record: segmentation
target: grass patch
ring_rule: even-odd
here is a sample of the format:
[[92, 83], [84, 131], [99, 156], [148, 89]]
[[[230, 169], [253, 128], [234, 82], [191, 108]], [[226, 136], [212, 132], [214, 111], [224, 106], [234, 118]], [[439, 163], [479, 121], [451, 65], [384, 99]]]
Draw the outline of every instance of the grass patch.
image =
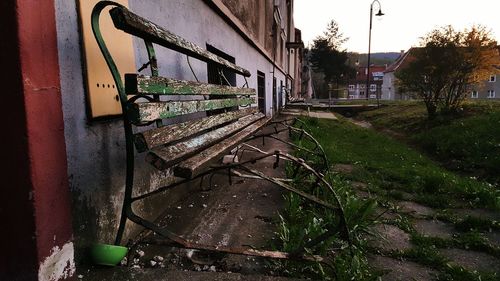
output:
[[477, 230], [484, 231], [488, 231], [492, 229], [500, 230], [500, 224], [499, 222], [486, 219], [479, 218], [471, 216], [466, 216], [465, 218], [456, 222], [455, 223], [455, 227], [460, 230], [463, 231]]
[[[352, 244], [350, 248], [340, 232], [336, 233], [330, 238], [312, 248], [305, 248], [306, 253], [332, 258], [332, 267], [319, 263], [307, 263], [287, 260], [274, 262], [272, 266], [274, 271], [280, 272], [285, 275], [294, 277], [327, 280], [376, 280], [376, 277], [369, 267], [364, 252], [365, 245], [361, 236], [368, 231], [369, 226], [373, 223], [371, 219], [377, 205], [374, 200], [363, 200], [355, 196], [350, 190], [350, 182], [338, 176], [326, 175], [327, 179], [335, 187], [336, 193], [340, 196], [349, 229]], [[285, 195], [286, 202], [284, 210], [280, 217], [279, 227], [277, 232], [278, 242], [274, 247], [282, 251], [292, 252], [305, 247], [306, 243], [326, 232], [334, 226], [338, 227], [340, 223], [338, 215], [329, 210], [317, 206], [295, 194], [289, 193]], [[328, 202], [334, 202], [333, 194], [319, 194], [315, 191], [315, 195]], [[299, 188], [304, 185], [298, 182], [294, 185]]]
[[500, 184], [500, 127], [500, 101], [477, 101], [464, 103], [461, 113], [451, 116], [442, 116], [432, 121], [427, 120], [425, 108], [422, 102], [407, 102], [393, 103], [379, 109], [361, 113], [360, 118], [368, 120], [376, 127], [389, 129], [400, 134], [413, 144], [417, 146], [451, 169], [461, 171], [469, 175], [484, 179], [494, 184]]
[[460, 216], [451, 212], [448, 210], [441, 210], [436, 214], [436, 218], [442, 221], [447, 222], [454, 224], [456, 229], [463, 232], [472, 231], [485, 231], [496, 230], [496, 231], [500, 230], [500, 223], [499, 221], [483, 218], [472, 216]]
[[446, 264], [446, 259], [439, 254], [436, 247], [432, 246], [426, 247], [419, 247], [410, 249], [399, 255], [394, 256], [397, 257], [403, 257], [411, 260], [423, 265], [431, 267], [431, 268], [440, 269]]
[[[500, 208], [500, 192], [490, 185], [472, 178], [457, 175], [443, 168], [427, 157], [406, 145], [375, 131], [360, 128], [342, 119], [336, 121], [304, 118], [305, 126], [322, 145], [330, 163], [354, 165], [352, 172], [346, 175], [328, 173], [327, 177], [342, 201], [353, 241], [352, 252], [347, 251], [346, 243], [338, 236], [334, 236], [313, 249], [305, 249], [309, 253], [332, 256], [332, 268], [320, 264], [312, 263], [306, 265], [302, 262], [282, 261], [274, 264], [274, 269], [289, 276], [305, 278], [332, 280], [375, 280], [378, 274], [368, 266], [365, 254], [367, 248], [362, 234], [370, 231], [369, 227], [373, 222], [373, 214], [376, 206], [373, 200], [363, 200], [357, 197], [352, 190], [351, 183], [355, 181], [365, 183], [371, 191], [382, 197], [401, 199], [406, 195], [402, 191], [414, 193], [416, 201], [438, 208], [464, 206], [478, 206], [496, 209]], [[277, 232], [279, 239], [275, 247], [280, 250], [293, 252], [315, 236], [326, 232], [329, 225], [339, 225], [338, 217], [308, 203], [302, 198], [289, 193], [286, 197], [286, 207], [281, 216], [280, 226]], [[471, 233], [451, 240], [442, 239], [438, 241], [419, 236], [415, 232], [410, 220], [404, 215], [388, 222], [396, 225], [413, 236], [417, 247], [410, 250], [392, 254], [414, 260], [422, 264], [435, 267], [443, 272], [443, 278], [469, 276], [478, 277], [470, 272], [462, 273], [460, 268], [448, 267], [444, 258], [440, 256], [437, 247], [453, 246], [480, 248], [486, 245]], [[309, 192], [318, 192], [310, 190], [310, 184], [296, 181], [295, 186]], [[315, 194], [327, 201], [335, 201], [324, 194]], [[287, 174], [293, 173], [293, 167], [287, 167]], [[482, 248], [483, 251], [491, 251], [491, 248]]]
[[459, 266], [447, 264], [445, 268], [445, 271], [438, 275], [437, 281], [500, 281], [500, 276], [495, 273], [481, 273], [476, 271], [472, 272], [465, 269]]
[[348, 176], [349, 179], [367, 183], [372, 186], [381, 188], [391, 186], [400, 186], [404, 190], [421, 194], [421, 201], [425, 201], [425, 196], [429, 197], [428, 203], [435, 199], [445, 206], [441, 207], [449, 207], [447, 197], [467, 204], [471, 206], [481, 206], [496, 209], [500, 208], [500, 191], [488, 184], [465, 176], [460, 176], [446, 170], [424, 155], [395, 140], [375, 131], [360, 128], [342, 119], [338, 121], [305, 119], [308, 126], [321, 144], [332, 163], [339, 163], [352, 164], [356, 166], [355, 172]]

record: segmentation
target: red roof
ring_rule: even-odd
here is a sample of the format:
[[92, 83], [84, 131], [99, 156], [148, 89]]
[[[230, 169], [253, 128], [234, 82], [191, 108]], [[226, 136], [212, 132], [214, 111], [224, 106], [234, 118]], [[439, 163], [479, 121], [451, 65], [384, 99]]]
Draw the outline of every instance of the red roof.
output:
[[402, 55], [384, 71], [384, 73], [393, 72], [397, 71], [397, 70], [406, 66], [414, 59], [413, 52], [417, 49], [419, 48], [411, 47], [407, 52]]
[[[366, 81], [366, 76], [367, 68], [366, 66], [362, 67], [358, 67], [357, 69], [356, 80]], [[370, 68], [370, 74], [372, 74], [372, 79], [373, 77], [373, 73], [378, 72], [385, 72], [386, 68], [386, 66], [376, 65], [371, 65]]]

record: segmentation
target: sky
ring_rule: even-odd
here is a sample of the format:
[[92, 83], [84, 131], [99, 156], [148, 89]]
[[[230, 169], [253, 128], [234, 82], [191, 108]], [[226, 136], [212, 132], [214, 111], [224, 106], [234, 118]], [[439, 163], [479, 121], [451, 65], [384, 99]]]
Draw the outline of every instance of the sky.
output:
[[[456, 29], [470, 28], [474, 24], [481, 24], [491, 30], [493, 37], [500, 42], [500, 0], [420, 0], [416, 1], [402, 0], [380, 0], [382, 11], [385, 15], [381, 17], [373, 17], [371, 52], [397, 52], [419, 45], [420, 38], [437, 27], [451, 25]], [[302, 39], [307, 46], [312, 43], [313, 39], [322, 34], [326, 29], [327, 24], [333, 19], [339, 24], [340, 30], [349, 39], [344, 46], [349, 51], [368, 53], [369, 24], [370, 6], [373, 0], [294, 0], [294, 13], [295, 27], [302, 31]], [[373, 3], [374, 13], [378, 12], [378, 3]]]

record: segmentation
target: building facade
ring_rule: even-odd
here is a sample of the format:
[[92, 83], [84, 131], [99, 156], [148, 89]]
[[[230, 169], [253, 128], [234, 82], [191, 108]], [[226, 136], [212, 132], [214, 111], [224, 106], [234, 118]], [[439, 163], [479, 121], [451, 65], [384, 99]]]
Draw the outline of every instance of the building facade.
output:
[[384, 73], [382, 88], [381, 95], [381, 99], [386, 100], [406, 100], [410, 99], [410, 95], [406, 93], [401, 92], [396, 86], [396, 79], [395, 74], [398, 70], [402, 68], [409, 62], [408, 57], [414, 48], [412, 48], [406, 52], [402, 50], [399, 57], [397, 58], [395, 62], [388, 66]]
[[361, 99], [366, 98], [373, 99], [380, 98], [382, 85], [384, 76], [384, 71], [387, 66], [373, 65], [370, 68], [370, 76], [368, 86], [368, 92], [366, 88], [367, 84], [368, 67], [357, 67], [355, 78], [350, 80], [348, 83], [348, 99]]
[[[402, 92], [396, 87], [396, 73], [408, 65], [413, 60], [413, 53], [416, 48], [411, 48], [406, 52], [402, 52], [400, 57], [384, 71], [384, 75], [382, 89], [382, 99], [391, 100], [408, 100], [413, 98], [413, 94]], [[496, 99], [500, 99], [499, 93], [500, 89], [500, 81], [497, 80], [500, 78], [500, 67], [495, 67], [498, 71], [491, 74], [487, 80], [482, 82], [477, 85], [472, 85], [470, 91], [467, 95], [467, 99], [476, 100], [481, 99], [485, 100]]]
[[481, 100], [500, 99], [500, 81], [498, 81], [500, 78], [500, 70], [496, 73], [492, 73], [487, 81], [482, 82], [478, 85], [472, 86], [471, 92], [468, 94], [467, 98], [471, 100]]
[[[118, 226], [125, 183], [125, 139], [122, 120], [116, 115], [94, 118], [89, 114], [87, 72], [98, 71], [88, 68], [80, 16], [80, 4], [98, 0], [74, 1], [60, 0], [39, 1], [18, 0], [2, 2], [0, 16], [2, 35], [2, 64], [11, 70], [1, 78], [6, 86], [6, 93], [11, 94], [11, 106], [3, 113], [14, 119], [6, 128], [12, 134], [6, 145], [12, 148], [5, 156], [11, 165], [6, 171], [5, 185], [17, 188], [2, 190], [2, 205], [11, 215], [1, 218], [13, 231], [4, 231], [2, 240], [10, 243], [4, 248], [2, 263], [6, 269], [0, 276], [0, 280], [14, 280], [21, 271], [25, 276], [23, 280], [62, 280], [71, 279], [88, 246], [94, 242], [112, 243]], [[208, 50], [232, 59], [237, 65], [249, 70], [252, 75], [246, 81], [239, 75], [231, 82], [240, 87], [248, 81], [249, 87], [259, 89], [259, 98], [255, 103], [269, 116], [274, 115], [286, 101], [286, 93], [298, 93], [301, 73], [301, 42], [295, 38], [297, 33], [293, 19], [293, 0], [253, 1], [219, 0], [119, 0], [126, 3], [131, 11]], [[184, 80], [194, 80], [193, 73], [202, 82], [211, 82], [207, 64], [193, 59], [188, 64], [186, 57], [171, 51], [158, 48], [157, 53], [161, 76]], [[198, 185], [194, 184], [170, 191], [136, 208], [144, 218], [153, 219], [161, 213], [165, 205], [185, 196]], [[144, 190], [153, 190], [172, 175], [168, 171], [158, 171], [145, 166], [136, 172], [136, 184]], [[148, 60], [145, 45], [137, 40], [132, 42], [132, 51], [135, 57], [134, 69], [138, 69]], [[127, 225], [126, 240], [139, 232], [139, 227]]]

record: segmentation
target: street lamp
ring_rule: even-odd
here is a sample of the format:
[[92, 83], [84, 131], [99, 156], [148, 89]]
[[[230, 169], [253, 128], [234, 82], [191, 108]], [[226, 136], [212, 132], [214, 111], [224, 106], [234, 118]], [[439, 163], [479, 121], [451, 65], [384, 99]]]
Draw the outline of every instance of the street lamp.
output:
[[381, 5], [379, 1], [375, 0], [371, 3], [370, 8], [370, 13], [369, 34], [369, 44], [368, 48], [367, 69], [367, 73], [365, 95], [366, 93], [366, 100], [368, 100], [369, 96], [370, 70], [370, 66], [371, 46], [371, 36], [372, 24], [373, 10], [373, 6], [376, 2], [378, 4], [379, 10], [377, 14], [374, 15], [377, 16], [383, 16], [384, 14], [381, 10]]

